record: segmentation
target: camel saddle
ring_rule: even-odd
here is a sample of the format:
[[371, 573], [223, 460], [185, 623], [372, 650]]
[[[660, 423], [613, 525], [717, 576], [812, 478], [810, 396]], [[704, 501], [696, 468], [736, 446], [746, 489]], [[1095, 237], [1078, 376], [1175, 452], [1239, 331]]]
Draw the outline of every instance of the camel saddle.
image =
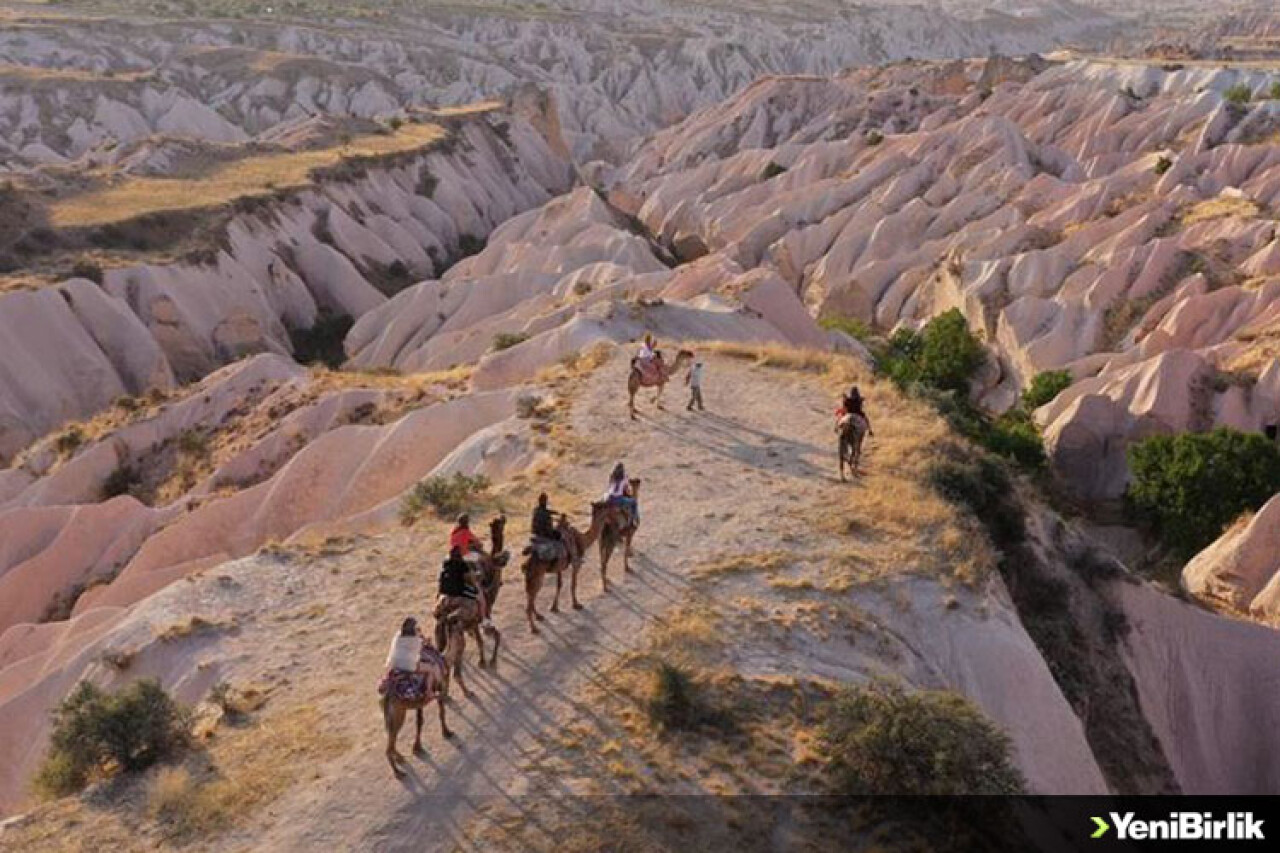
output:
[[648, 360], [637, 358], [633, 362], [633, 366], [639, 375], [642, 385], [647, 385], [658, 384], [662, 379], [662, 371], [660, 358], [655, 357]]
[[419, 702], [436, 691], [438, 678], [446, 669], [447, 665], [442, 654], [432, 646], [424, 644], [420, 657], [421, 666], [419, 671], [389, 670], [382, 679], [378, 687], [379, 695], [390, 695], [403, 702]]
[[439, 595], [433, 613], [437, 620], [455, 614], [461, 617], [464, 623], [478, 621], [479, 617], [479, 601], [463, 596], [453, 596]]

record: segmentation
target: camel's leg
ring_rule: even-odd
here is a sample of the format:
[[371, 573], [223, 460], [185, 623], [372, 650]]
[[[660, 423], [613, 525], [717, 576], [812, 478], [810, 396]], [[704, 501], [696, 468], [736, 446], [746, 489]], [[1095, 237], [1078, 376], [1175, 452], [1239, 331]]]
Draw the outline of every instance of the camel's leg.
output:
[[493, 650], [489, 665], [496, 668], [497, 659], [502, 637], [501, 632], [498, 631], [496, 627], [491, 628], [493, 639]]
[[531, 562], [526, 573], [526, 595], [527, 599], [526, 614], [532, 634], [538, 634], [539, 630], [535, 621], [535, 617], [540, 618], [536, 610], [536, 598], [541, 586], [544, 571], [535, 564]]
[[549, 611], [553, 613], [559, 613], [558, 601], [560, 597], [563, 584], [563, 574], [562, 567], [556, 564], [555, 569], [556, 588], [552, 606]]
[[479, 666], [483, 669], [486, 663], [483, 638], [479, 623], [472, 627], [472, 633], [477, 643], [479, 650]]
[[607, 566], [613, 550], [614, 546], [611, 542], [607, 543], [602, 537], [600, 545], [600, 572], [603, 592], [609, 592], [609, 587], [607, 577]]
[[412, 752], [416, 755], [422, 755], [426, 753], [421, 740], [424, 721], [424, 709], [420, 706], [415, 709], [416, 719], [416, 725], [415, 738]]
[[632, 538], [634, 534], [633, 530], [625, 535], [623, 542], [624, 546], [623, 551], [623, 563], [624, 573], [630, 573], [629, 559], [631, 555], [632, 547], [631, 549]]
[[434, 637], [436, 649], [443, 652], [447, 640], [445, 631], [444, 620], [437, 617], [434, 630]]
[[655, 405], [660, 410], [665, 410], [661, 400], [663, 391], [665, 387], [665, 383], [659, 383], [655, 395]]
[[471, 692], [467, 686], [464, 679], [463, 672], [464, 665], [463, 654], [458, 654], [453, 664], [453, 673], [465, 698], [471, 698]]
[[444, 702], [438, 700], [437, 703], [442, 737], [448, 739], [453, 737], [453, 732], [447, 727], [447, 712]]
[[578, 601], [576, 593], [578, 579], [579, 567], [577, 561], [568, 563], [565, 568], [571, 572], [570, 581], [570, 589], [572, 605], [575, 610], [579, 610], [583, 609], [583, 605]]
[[636, 420], [635, 397], [639, 387], [633, 379], [628, 382], [628, 395], [629, 393], [628, 405], [629, 413], [632, 420]]
[[396, 742], [405, 717], [405, 709], [395, 702], [389, 696], [383, 698], [384, 716], [388, 738], [386, 755], [394, 774], [398, 777], [403, 776], [403, 772], [400, 768], [398, 763], [402, 758], [396, 748]]
[[841, 482], [846, 482], [845, 473], [845, 442], [842, 436], [838, 441], [838, 458], [839, 476]]

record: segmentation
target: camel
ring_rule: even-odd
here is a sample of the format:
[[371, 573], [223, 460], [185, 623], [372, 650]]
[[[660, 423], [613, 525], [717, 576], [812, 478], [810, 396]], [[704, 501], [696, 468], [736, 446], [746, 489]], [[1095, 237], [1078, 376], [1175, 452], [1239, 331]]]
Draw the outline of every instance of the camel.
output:
[[[509, 560], [509, 554], [503, 552], [506, 515], [498, 515], [489, 524], [491, 547], [489, 554], [480, 562], [480, 577], [476, 585], [483, 593], [491, 614], [502, 585], [502, 571]], [[462, 631], [471, 633], [479, 647], [479, 667], [495, 666], [501, 642], [501, 632], [491, 623], [485, 626], [478, 607], [463, 607], [451, 612], [447, 615], [459, 615]], [[445, 649], [446, 641], [443, 619], [438, 614], [435, 629], [435, 641], [437, 648]], [[493, 654], [487, 662], [483, 634], [489, 634], [493, 640]]]
[[[623, 561], [624, 573], [630, 573], [629, 562], [632, 549], [631, 545], [636, 529], [624, 511], [620, 509], [603, 528], [599, 541], [600, 569], [603, 590], [608, 593], [607, 565], [616, 547], [621, 543], [623, 547]], [[638, 502], [638, 491], [641, 482], [639, 478], [631, 478], [629, 481], [632, 498]]]
[[465, 648], [465, 636], [460, 625], [451, 619], [448, 627], [449, 643], [443, 655], [436, 655], [425, 643], [421, 666], [427, 671], [427, 690], [420, 701], [408, 702], [393, 695], [392, 690], [382, 696], [380, 702], [388, 738], [386, 756], [395, 776], [399, 779], [405, 775], [399, 764], [405, 760], [396, 747], [398, 736], [409, 710], [416, 711], [416, 726], [413, 753], [418, 756], [425, 753], [422, 743], [422, 731], [424, 723], [424, 708], [437, 699], [442, 738], [452, 738], [453, 734], [447, 724], [445, 702], [448, 692], [451, 671], [456, 674], [465, 695], [470, 695], [462, 679], [462, 653]]
[[837, 425], [838, 441], [838, 462], [841, 482], [845, 482], [845, 467], [847, 463], [851, 474], [857, 476], [864, 438], [870, 431], [869, 423], [866, 418], [855, 414], [843, 417]]
[[693, 358], [694, 354], [686, 349], [681, 349], [673, 363], [669, 365], [660, 360], [656, 360], [656, 376], [644, 377], [633, 359], [628, 379], [629, 411], [631, 419], [636, 419], [635, 396], [641, 387], [657, 387], [654, 400], [658, 409], [662, 409], [661, 396], [667, 382], [677, 375], [683, 364]]
[[532, 545], [524, 550], [527, 557], [523, 566], [527, 601], [526, 614], [533, 634], [540, 633], [535, 621], [543, 621], [544, 617], [536, 610], [536, 599], [548, 572], [556, 575], [556, 592], [550, 612], [559, 613], [558, 603], [562, 587], [562, 577], [565, 570], [571, 568], [570, 592], [573, 609], [583, 609], [575, 594], [581, 558], [600, 535], [606, 524], [623, 510], [601, 501], [591, 505], [592, 515], [591, 525], [586, 532], [577, 532], [562, 514], [558, 528], [562, 541], [569, 545], [573, 555], [566, 554], [556, 561], [547, 561], [539, 558]]

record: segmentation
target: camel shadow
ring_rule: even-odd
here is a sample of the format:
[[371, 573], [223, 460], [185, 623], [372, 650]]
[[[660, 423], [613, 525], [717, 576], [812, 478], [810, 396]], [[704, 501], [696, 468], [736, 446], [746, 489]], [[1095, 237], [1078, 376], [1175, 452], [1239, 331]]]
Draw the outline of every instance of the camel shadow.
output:
[[644, 417], [645, 422], [654, 429], [682, 442], [688, 443], [714, 455], [775, 476], [782, 473], [805, 478], [820, 476], [826, 471], [804, 457], [822, 452], [811, 444], [791, 439], [741, 424], [733, 420], [717, 416], [715, 426], [710, 426], [709, 421], [696, 422], [691, 418], [677, 417], [670, 422]]

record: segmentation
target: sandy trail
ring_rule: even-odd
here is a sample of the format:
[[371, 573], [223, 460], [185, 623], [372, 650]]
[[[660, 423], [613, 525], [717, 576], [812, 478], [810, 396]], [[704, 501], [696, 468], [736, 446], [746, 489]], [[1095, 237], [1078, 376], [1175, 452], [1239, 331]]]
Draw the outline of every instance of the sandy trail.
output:
[[[569, 416], [573, 436], [595, 450], [593, 457], [567, 459], [554, 476], [581, 499], [570, 509], [581, 524], [586, 504], [603, 486], [616, 457], [626, 462], [630, 475], [642, 477], [642, 527], [636, 539], [632, 574], [623, 577], [619, 554], [610, 565], [611, 593], [601, 594], [596, 549], [586, 559], [578, 588], [585, 610], [570, 610], [566, 587], [560, 614], [549, 614], [553, 580], [540, 596], [543, 635], [531, 636], [524, 619], [522, 579], [517, 568], [509, 574], [495, 617], [505, 637], [497, 670], [477, 670], [474, 645], [468, 645], [466, 676], [474, 697], [465, 700], [457, 689], [448, 714], [456, 738], [442, 741], [434, 708], [428, 710], [424, 739], [428, 755], [410, 759], [407, 778], [395, 781], [383, 756], [384, 738], [373, 687], [386, 645], [406, 597], [423, 598], [438, 564], [444, 525], [433, 522], [428, 533], [391, 536], [336, 558], [339, 565], [319, 574], [340, 606], [326, 615], [319, 643], [303, 644], [274, 671], [301, 686], [329, 681], [329, 689], [317, 695], [327, 717], [351, 736], [353, 748], [274, 804], [257, 829], [247, 827], [227, 840], [231, 849], [246, 841], [260, 849], [469, 850], [467, 824], [479, 811], [502, 803], [521, 812], [530, 832], [540, 825], [533, 794], [584, 793], [589, 778], [558, 778], [547, 791], [543, 775], [532, 791], [526, 764], [572, 721], [594, 722], [594, 711], [578, 695], [623, 653], [641, 646], [646, 631], [685, 600], [691, 571], [712, 559], [777, 550], [780, 537], [805, 538], [791, 507], [820, 500], [824, 492], [837, 487], [830, 424], [831, 402], [810, 383], [742, 361], [717, 356], [706, 359], [706, 414], [685, 412], [683, 388], [669, 387], [666, 412], [655, 411], [649, 391], [643, 392], [640, 421], [627, 420], [623, 393], [626, 362], [617, 356], [588, 379]], [[527, 535], [527, 518], [520, 514], [509, 524], [509, 545], [517, 554]], [[378, 566], [380, 582], [341, 587], [353, 568], [368, 576], [371, 563]], [[410, 756], [412, 722], [401, 734], [400, 751]]]

